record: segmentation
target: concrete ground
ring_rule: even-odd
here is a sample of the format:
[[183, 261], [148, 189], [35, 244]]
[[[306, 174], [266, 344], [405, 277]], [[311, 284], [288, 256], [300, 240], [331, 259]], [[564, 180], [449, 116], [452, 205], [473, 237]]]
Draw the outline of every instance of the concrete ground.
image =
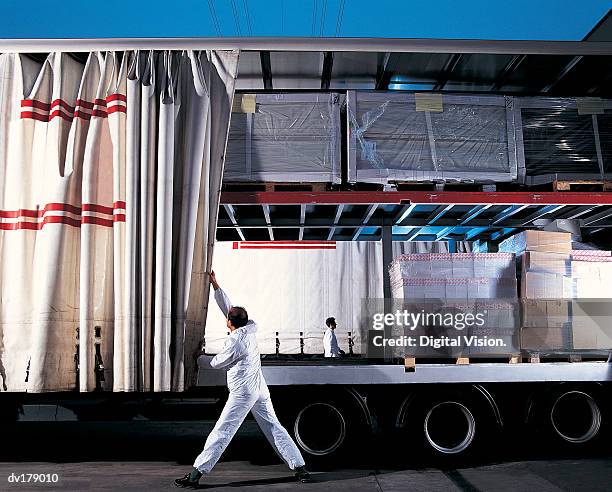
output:
[[[311, 484], [294, 483], [292, 473], [282, 464], [253, 422], [246, 422], [211, 475], [202, 481], [202, 489], [262, 491], [282, 490], [311, 491], [427, 491], [538, 491], [612, 491], [612, 453], [603, 440], [600, 450], [575, 454], [553, 449], [538, 449], [537, 440], [527, 438], [501, 439], [498, 446], [472, 461], [444, 469], [420, 457], [416, 447], [406, 442], [387, 440], [339, 462], [325, 463], [325, 468], [309, 462], [315, 481]], [[5, 425], [0, 436], [0, 491], [23, 490], [135, 490], [177, 490], [172, 481], [189, 471], [194, 458], [199, 452], [214, 422], [132, 422], [127, 423], [72, 422], [62, 423], [27, 422]], [[35, 473], [58, 473], [59, 483], [38, 485], [9, 482], [8, 477]], [[508, 451], [514, 441], [516, 449]]]
[[[283, 465], [255, 465], [242, 461], [222, 462], [206, 480], [202, 480], [201, 490], [231, 490], [242, 489], [252, 491], [291, 490], [308, 492], [323, 491], [421, 491], [425, 492], [448, 491], [536, 491], [540, 492], [557, 491], [610, 491], [612, 482], [612, 461], [608, 459], [585, 459], [581, 460], [556, 460], [517, 462], [448, 470], [429, 469], [393, 471], [358, 469], [342, 469], [313, 473], [314, 483], [302, 484], [294, 482], [291, 475]], [[147, 462], [17, 463], [2, 462], [0, 466], [0, 490], [72, 490], [76, 491], [93, 490], [178, 490], [172, 484], [172, 480], [185, 472], [186, 466], [170, 462]], [[59, 483], [52, 485], [31, 485], [8, 483], [7, 478], [12, 473], [58, 473]]]

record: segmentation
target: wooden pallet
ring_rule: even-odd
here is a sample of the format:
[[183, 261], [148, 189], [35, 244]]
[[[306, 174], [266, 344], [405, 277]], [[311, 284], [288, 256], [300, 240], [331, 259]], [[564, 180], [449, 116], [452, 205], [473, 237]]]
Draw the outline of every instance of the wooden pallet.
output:
[[554, 191], [612, 191], [612, 181], [598, 180], [556, 180], [552, 182]]
[[399, 191], [462, 191], [479, 192], [484, 191], [489, 192], [493, 192], [497, 190], [496, 184], [469, 183], [455, 182], [443, 183], [421, 182], [410, 181], [408, 182], [395, 181], [386, 186], [390, 186]]
[[[428, 363], [432, 363], [432, 359], [418, 359], [415, 357], [405, 357], [404, 362], [405, 372], [414, 372], [419, 361], [422, 365], [426, 365]], [[497, 358], [496, 357], [495, 361], [501, 364], [510, 363], [520, 363], [522, 360], [520, 356], [510, 356]], [[474, 359], [470, 359], [469, 357], [458, 357], [453, 359], [455, 365], [468, 365], [473, 362], [476, 363], [478, 362], [478, 358]]]
[[[583, 356], [579, 354], [560, 354], [553, 357], [546, 356], [535, 353], [526, 353], [522, 355], [511, 355], [504, 357], [486, 359], [486, 363], [513, 364], [532, 363], [530, 364], [544, 363], [549, 359], [554, 359], [554, 361], [574, 362], [583, 362]], [[420, 359], [413, 357], [405, 357], [404, 362], [405, 372], [415, 372], [417, 364], [424, 365], [435, 363], [432, 359]], [[460, 357], [453, 359], [455, 365], [468, 365], [474, 363], [478, 364], [479, 358]], [[605, 357], [597, 357], [588, 359], [596, 360], [605, 360]], [[452, 363], [450, 360], [448, 363]]]
[[294, 183], [268, 182], [225, 182], [222, 187], [222, 191], [257, 192], [289, 192], [293, 191], [302, 192], [324, 192], [331, 188], [331, 183], [304, 183], [300, 182]]
[[540, 353], [536, 351], [525, 351], [522, 356], [523, 360], [531, 363], [550, 362], [568, 362], [575, 363], [585, 361], [607, 361], [608, 356], [603, 354], [595, 355], [593, 353], [569, 352], [571, 351], [552, 353]]

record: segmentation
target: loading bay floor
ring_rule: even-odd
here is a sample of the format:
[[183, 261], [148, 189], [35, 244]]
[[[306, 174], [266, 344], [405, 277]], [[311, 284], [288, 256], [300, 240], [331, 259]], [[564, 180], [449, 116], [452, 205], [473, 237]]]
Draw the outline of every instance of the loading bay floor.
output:
[[[283, 465], [255, 465], [242, 461], [223, 461], [201, 485], [201, 490], [234, 490], [241, 489], [253, 491], [286, 490], [305, 491], [359, 491], [386, 492], [410, 490], [427, 492], [446, 491], [581, 491], [609, 491], [612, 480], [612, 461], [608, 459], [586, 459], [582, 460], [555, 460], [516, 462], [476, 467], [445, 470], [431, 469], [392, 471], [359, 469], [342, 469], [313, 473], [314, 482], [310, 484], [296, 483]], [[0, 485], [0, 490], [174, 490], [178, 490], [172, 484], [172, 479], [182, 474], [186, 466], [165, 462], [96, 462], [74, 463], [5, 463], [0, 463], [0, 475], [4, 483]], [[6, 483], [9, 473], [50, 473], [58, 473], [60, 480], [56, 485], [34, 486]]]
[[[461, 464], [439, 468], [437, 464], [417, 461], [418, 456], [409, 456], [410, 443], [385, 441], [382, 446], [383, 451], [349, 458], [341, 462], [312, 464], [314, 483], [304, 484], [294, 482], [292, 474], [278, 459], [253, 422], [246, 422], [211, 475], [202, 480], [203, 490], [237, 490], [260, 491], [280, 490], [312, 492], [319, 491], [458, 491], [610, 491], [612, 482], [612, 450], [608, 436], [595, 451], [581, 453], [563, 453], [552, 450], [538, 450], [537, 439], [527, 436], [501, 440], [483, 457]], [[111, 423], [75, 422], [65, 424], [36, 422], [5, 426], [0, 439], [0, 490], [77, 490], [180, 490], [173, 486], [173, 480], [188, 471], [214, 422], [201, 422]], [[30, 485], [8, 482], [8, 476], [32, 473], [58, 473], [58, 484]]]

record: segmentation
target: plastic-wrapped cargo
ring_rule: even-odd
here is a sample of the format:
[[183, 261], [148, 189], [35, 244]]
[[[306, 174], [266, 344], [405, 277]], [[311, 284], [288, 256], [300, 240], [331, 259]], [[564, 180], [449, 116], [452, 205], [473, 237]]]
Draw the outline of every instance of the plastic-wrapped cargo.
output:
[[331, 93], [304, 93], [300, 94], [236, 94], [228, 139], [224, 177], [225, 182], [271, 181], [290, 182], [320, 182], [341, 183], [340, 134], [340, 108], [343, 96]]
[[516, 119], [519, 171], [520, 180], [530, 184], [536, 184], [559, 179], [578, 177], [585, 179], [609, 178], [612, 174], [612, 101], [589, 97], [585, 98], [515, 98], [515, 106], [518, 114]]
[[517, 293], [516, 272], [514, 255], [510, 253], [420, 253], [402, 255], [394, 260], [389, 268], [393, 297], [407, 299], [442, 299], [461, 300], [484, 299], [516, 299]]
[[348, 91], [347, 98], [348, 132], [348, 179], [352, 182], [386, 183], [390, 181], [449, 181], [500, 182], [515, 180], [517, 173], [516, 148], [514, 138], [514, 114], [512, 108], [512, 98], [500, 96], [471, 96], [386, 92]]
[[[402, 299], [402, 309], [412, 312], [459, 316], [482, 316], [483, 323], [461, 328], [455, 323], [446, 330], [438, 324], [431, 325], [423, 324], [418, 327], [419, 341], [421, 333], [438, 337], [441, 332], [450, 337], [465, 341], [466, 337], [474, 337], [479, 340], [492, 339], [502, 339], [504, 347], [476, 346], [466, 346], [464, 342], [455, 351], [441, 350], [439, 356], [495, 356], [517, 354], [519, 350], [516, 268], [514, 253], [430, 253], [426, 254], [406, 254], [394, 259], [389, 270], [394, 299]], [[418, 357], [435, 357], [436, 353], [429, 347], [418, 344], [413, 348], [405, 348], [403, 356]], [[402, 335], [403, 326], [393, 326], [393, 335]]]

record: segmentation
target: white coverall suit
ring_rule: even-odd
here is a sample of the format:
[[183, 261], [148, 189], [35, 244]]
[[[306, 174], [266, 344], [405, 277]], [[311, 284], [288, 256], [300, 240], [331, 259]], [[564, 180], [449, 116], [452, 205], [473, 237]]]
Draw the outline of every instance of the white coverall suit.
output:
[[[207, 439], [203, 450], [192, 465], [204, 474], [208, 474], [217, 462], [246, 417], [250, 410], [264, 434], [277, 453], [292, 470], [305, 465], [302, 455], [287, 431], [280, 423], [275, 413], [270, 397], [269, 391], [261, 370], [260, 356], [255, 335], [257, 327], [254, 321], [250, 320], [245, 326], [232, 331], [225, 343], [223, 350], [215, 356], [208, 358], [202, 357], [213, 369], [226, 369], [229, 397], [219, 418]], [[219, 289], [215, 291], [215, 299], [226, 317], [232, 304], [223, 290]]]
[[335, 333], [331, 328], [327, 328], [324, 334], [323, 342], [324, 346], [324, 357], [339, 357], [339, 348], [337, 340]]

